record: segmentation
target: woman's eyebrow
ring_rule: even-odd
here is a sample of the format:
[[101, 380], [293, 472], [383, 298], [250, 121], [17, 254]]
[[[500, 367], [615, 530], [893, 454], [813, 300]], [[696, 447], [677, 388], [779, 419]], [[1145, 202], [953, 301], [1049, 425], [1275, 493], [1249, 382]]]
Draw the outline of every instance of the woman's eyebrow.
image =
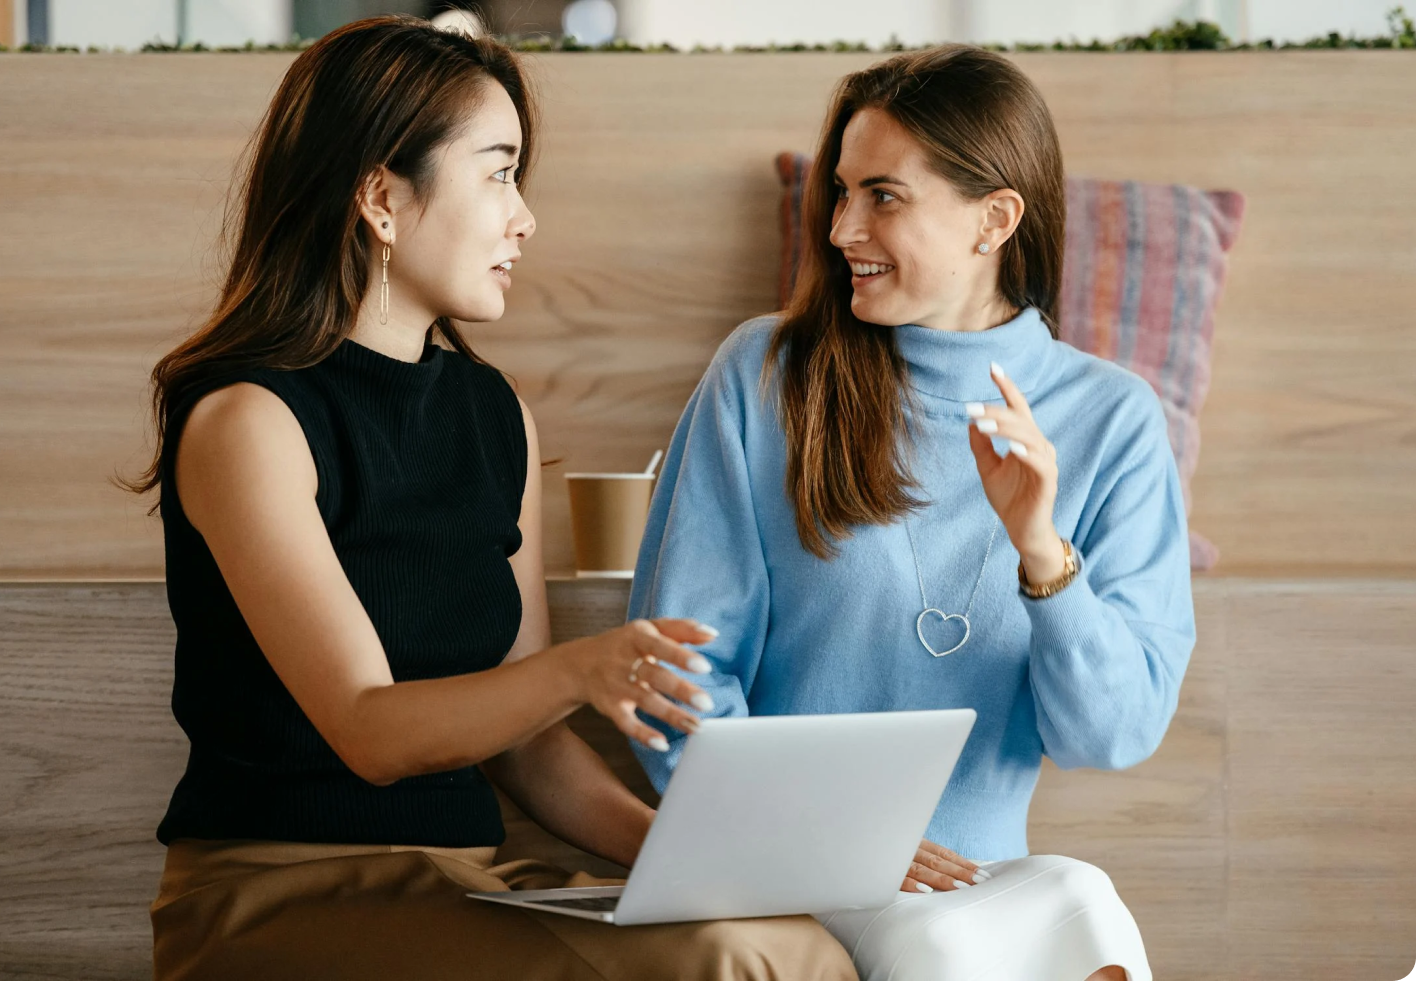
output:
[[[882, 184], [890, 184], [902, 187], [909, 187], [908, 183], [902, 180], [889, 175], [879, 175], [861, 180], [858, 185], [861, 188], [867, 188]], [[836, 185], [845, 186], [845, 183], [838, 174], [833, 175]]]
[[513, 157], [519, 155], [519, 148], [513, 145], [502, 143], [498, 143], [483, 148], [476, 153], [501, 152]]

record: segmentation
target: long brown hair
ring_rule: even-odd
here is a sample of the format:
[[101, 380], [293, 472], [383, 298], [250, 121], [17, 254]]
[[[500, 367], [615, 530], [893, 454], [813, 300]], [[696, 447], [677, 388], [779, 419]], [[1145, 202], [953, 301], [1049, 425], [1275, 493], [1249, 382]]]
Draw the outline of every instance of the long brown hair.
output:
[[[160, 485], [169, 422], [186, 395], [233, 371], [255, 367], [295, 369], [323, 361], [349, 335], [368, 285], [371, 248], [359, 229], [358, 193], [381, 164], [410, 182], [416, 203], [425, 203], [432, 187], [439, 148], [456, 139], [487, 84], [498, 83], [511, 97], [522, 126], [517, 182], [523, 186], [532, 160], [537, 117], [533, 98], [514, 53], [496, 41], [438, 29], [418, 17], [392, 16], [358, 20], [325, 36], [300, 55], [288, 69], [246, 154], [241, 176], [229, 196], [223, 234], [231, 245], [230, 267], [214, 308], [202, 327], [156, 364], [151, 375], [157, 446], [149, 469], [123, 486], [141, 494]], [[479, 360], [448, 318], [439, 318], [429, 329], [462, 355]]]
[[1052, 120], [1040, 93], [1019, 69], [1002, 56], [967, 45], [948, 45], [895, 57], [845, 77], [836, 88], [804, 194], [801, 265], [790, 304], [775, 331], [763, 375], [765, 390], [775, 376], [780, 380], [779, 404], [787, 445], [786, 493], [794, 505], [798, 535], [804, 548], [827, 560], [856, 524], [887, 524], [922, 505], [909, 465], [910, 436], [906, 421], [907, 371], [892, 329], [862, 322], [851, 311], [850, 269], [842, 253], [829, 242], [836, 200], [835, 175], [847, 123], [861, 109], [881, 109], [902, 125], [923, 147], [933, 169], [969, 201], [1008, 187], [1023, 197], [1026, 210], [1013, 236], [1001, 247], [998, 290], [1015, 308], [1037, 307], [1055, 340], [1064, 243], [1065, 191], [1061, 153]]

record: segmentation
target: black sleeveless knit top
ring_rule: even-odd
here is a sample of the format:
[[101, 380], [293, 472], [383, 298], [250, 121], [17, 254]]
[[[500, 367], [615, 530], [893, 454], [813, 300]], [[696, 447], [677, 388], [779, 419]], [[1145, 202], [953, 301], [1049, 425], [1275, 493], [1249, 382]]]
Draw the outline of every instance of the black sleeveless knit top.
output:
[[161, 483], [168, 599], [177, 630], [172, 708], [191, 743], [188, 763], [156, 835], [165, 844], [183, 838], [469, 847], [501, 844], [504, 834], [495, 794], [477, 767], [406, 778], [386, 787], [373, 786], [352, 773], [322, 738], [275, 674], [246, 625], [206, 544], [182, 512], [173, 474], [176, 447], [189, 409], [204, 394], [235, 381], [255, 382], [282, 398], [302, 426], [318, 475], [317, 504], [337, 556], [382, 641], [395, 681], [443, 677], [488, 669], [501, 663], [518, 633], [522, 607], [509, 559], [522, 544], [517, 522], [526, 476], [528, 446], [517, 396], [497, 370], [429, 343], [419, 363], [399, 361], [347, 340], [320, 364], [294, 371], [252, 370], [227, 376], [188, 394], [171, 413]]

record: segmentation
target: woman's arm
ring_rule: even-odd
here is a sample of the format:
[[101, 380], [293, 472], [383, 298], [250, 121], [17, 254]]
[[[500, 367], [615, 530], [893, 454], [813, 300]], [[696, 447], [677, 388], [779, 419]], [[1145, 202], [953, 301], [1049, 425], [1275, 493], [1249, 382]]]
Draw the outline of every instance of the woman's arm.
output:
[[[627, 867], [633, 864], [655, 812], [629, 791], [600, 756], [561, 721], [525, 742], [483, 762], [483, 771], [540, 826], [573, 845]], [[506, 662], [520, 662], [550, 647], [551, 637], [543, 566], [540, 456], [537, 432], [529, 408], [521, 402], [527, 442], [528, 469], [519, 522], [523, 544], [511, 561], [522, 596], [523, 617], [518, 635]]]
[[[766, 335], [741, 328], [721, 346], [685, 407], [669, 445], [651, 507], [636, 568], [629, 608], [629, 616], [658, 616], [676, 610], [712, 624], [722, 632], [703, 649], [714, 671], [698, 681], [716, 704], [710, 715], [720, 718], [749, 715], [747, 700], [764, 650], [770, 603], [770, 585], [749, 474], [746, 432], [750, 408], [760, 399], [755, 380], [761, 369]], [[649, 753], [633, 747], [649, 777], [660, 792], [665, 789], [684, 747], [683, 736], [666, 731], [671, 743], [667, 753]], [[751, 376], [753, 384], [745, 384], [743, 373]]]
[[[316, 505], [317, 473], [300, 424], [279, 397], [256, 384], [240, 383], [208, 394], [193, 408], [178, 442], [175, 480], [188, 519], [203, 536], [251, 632], [278, 676], [325, 740], [357, 775], [380, 786], [420, 773], [441, 772], [478, 763], [532, 737], [588, 701], [637, 739], [658, 735], [633, 716], [636, 705], [662, 713], [675, 726], [693, 718], [675, 706], [667, 708], [627, 682], [628, 665], [646, 653], [685, 667], [697, 656], [668, 638], [699, 642], [707, 634], [690, 622], [637, 623], [621, 630], [551, 648], [544, 655], [473, 674], [395, 684], [379, 638], [341, 566]], [[698, 689], [677, 678], [658, 684], [673, 697], [685, 701]]]
[[1190, 578], [1187, 524], [1177, 470], [1158, 402], [1148, 407], [1145, 424], [1084, 517], [1075, 544], [1081, 568], [1076, 578], [1060, 592], [1041, 600], [1020, 596], [1031, 622], [1030, 677], [1044, 750], [1061, 767], [1125, 768], [1141, 762], [1157, 750], [1177, 707], [1179, 690], [1196, 638]]
[[[1066, 587], [1043, 599], [1021, 598], [1031, 622], [1029, 673], [1044, 751], [1061, 767], [1127, 768], [1155, 751], [1176, 709], [1179, 687], [1195, 640], [1185, 510], [1161, 403], [1141, 379], [1133, 378], [1136, 395], [1122, 410], [1138, 424], [1098, 473], [1077, 527], [1078, 572]], [[1064, 572], [1063, 550], [1053, 519], [1059, 472], [1056, 449], [1042, 433], [1021, 390], [995, 364], [993, 374], [1007, 407], [969, 405], [969, 438], [986, 494], [1021, 556], [1030, 582], [1044, 582]], [[992, 438], [1008, 439], [1011, 453], [1003, 457], [993, 451]]]

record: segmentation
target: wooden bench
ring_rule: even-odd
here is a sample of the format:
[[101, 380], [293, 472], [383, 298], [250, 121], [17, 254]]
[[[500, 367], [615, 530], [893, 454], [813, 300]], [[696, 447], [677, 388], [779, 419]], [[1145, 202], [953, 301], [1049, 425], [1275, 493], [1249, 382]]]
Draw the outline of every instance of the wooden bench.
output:
[[[1045, 771], [1031, 815], [1032, 849], [1075, 855], [1107, 868], [1142, 926], [1157, 978], [1395, 979], [1406, 975], [1416, 954], [1416, 782], [1412, 759], [1416, 736], [1409, 703], [1416, 681], [1416, 582], [1196, 580], [1200, 639], [1171, 730], [1156, 757], [1127, 772]], [[163, 851], [152, 835], [185, 760], [186, 743], [169, 710], [173, 633], [161, 582], [0, 584], [0, 978], [136, 979], [150, 976], [147, 906], [155, 892]], [[553, 634], [560, 640], [621, 623], [627, 583], [552, 580]], [[504, 802], [509, 838], [503, 855], [536, 855], [573, 867], [612, 872], [614, 868], [548, 836]], [[591, 712], [572, 721], [639, 793], [653, 795], [619, 734]]]

